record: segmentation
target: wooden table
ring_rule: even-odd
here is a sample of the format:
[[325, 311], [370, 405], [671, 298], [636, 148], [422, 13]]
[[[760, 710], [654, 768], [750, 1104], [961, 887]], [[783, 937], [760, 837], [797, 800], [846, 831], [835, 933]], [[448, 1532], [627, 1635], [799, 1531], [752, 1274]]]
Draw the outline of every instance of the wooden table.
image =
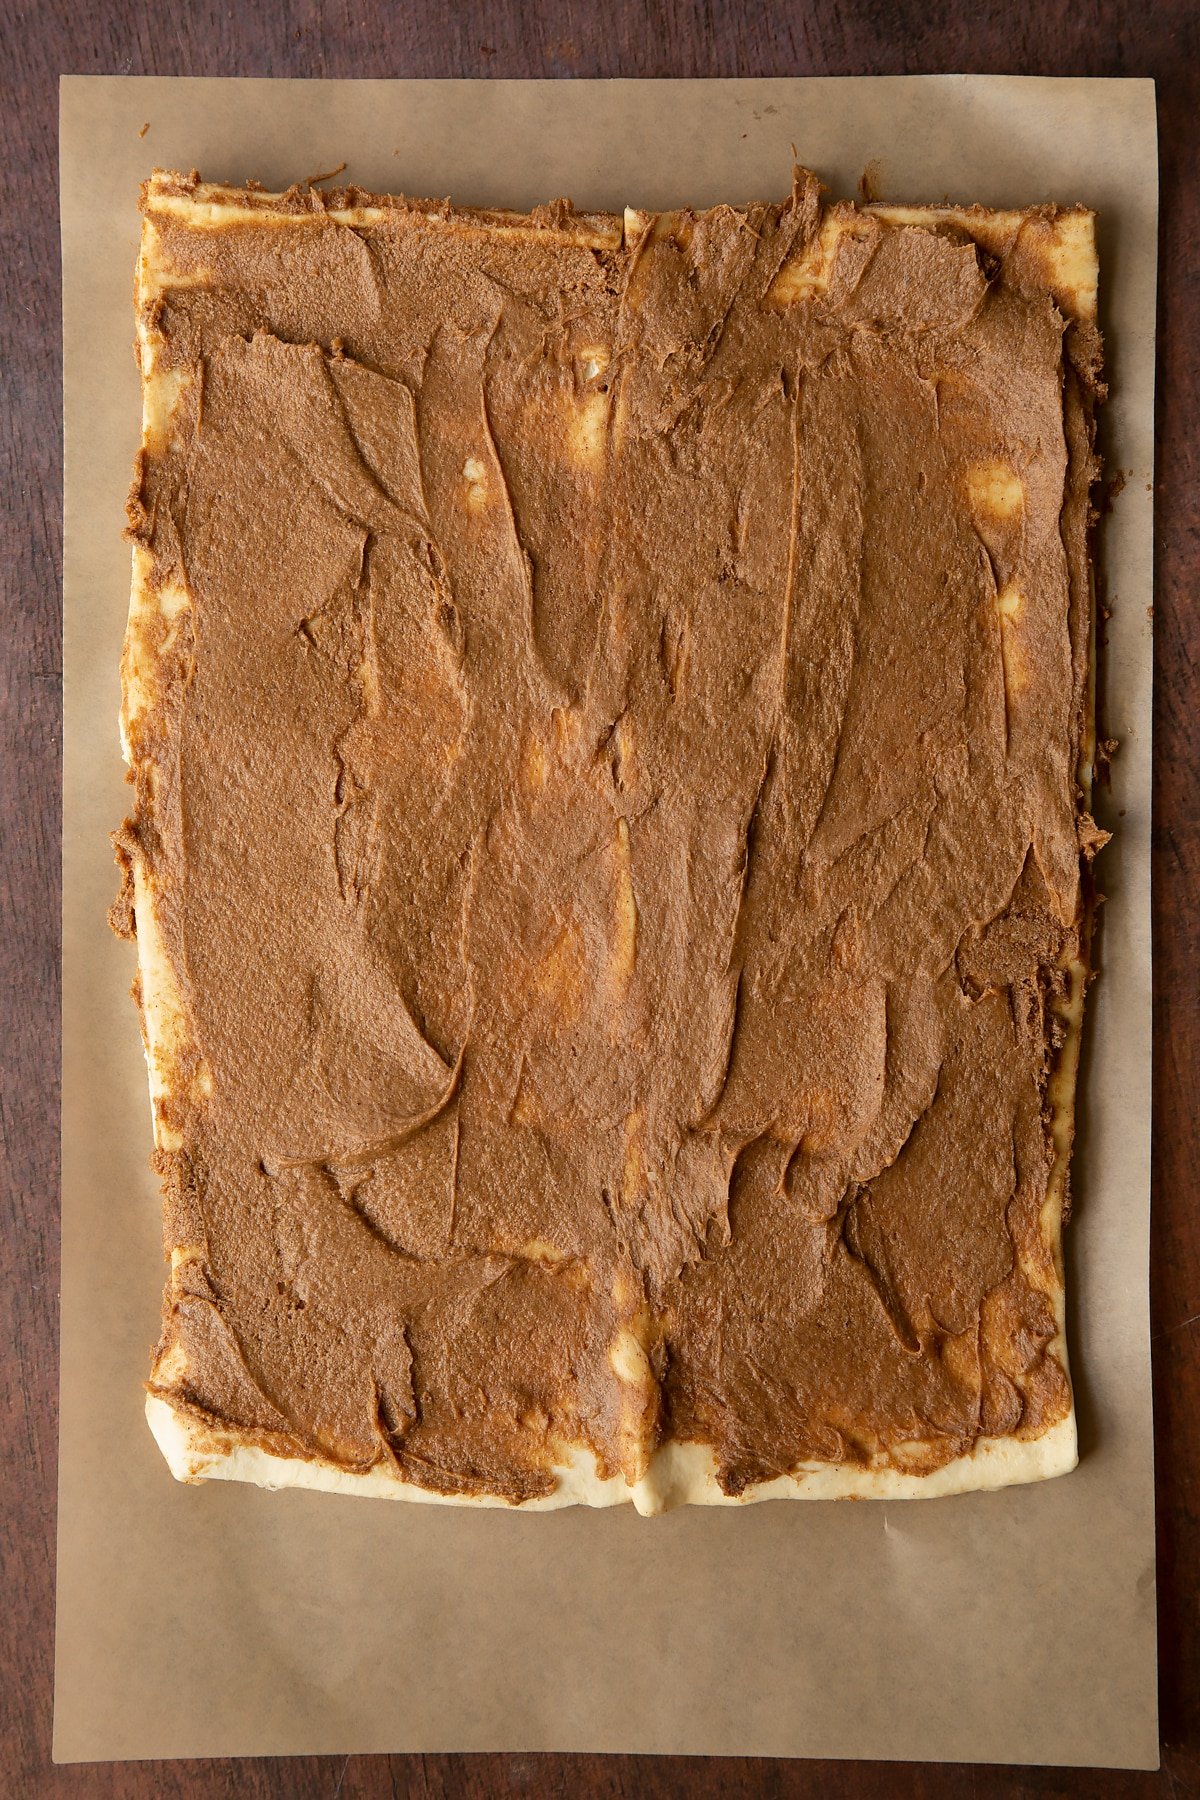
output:
[[[778, 0], [768, 6], [650, 4], [389, 4], [373, 0], [147, 7], [141, 0], [33, 7], [6, 0], [0, 273], [4, 392], [0, 698], [0, 997], [0, 1122], [4, 1209], [0, 1237], [0, 1357], [4, 1394], [4, 1523], [0, 1538], [0, 1794], [158, 1797], [232, 1795], [371, 1800], [378, 1796], [727, 1796], [1200, 1795], [1200, 1110], [1196, 1054], [1200, 1020], [1200, 832], [1196, 805], [1200, 711], [1200, 185], [1194, 164], [1200, 97], [1200, 11], [1191, 0], [1043, 0], [1014, 6], [945, 0]], [[1158, 1775], [904, 1765], [547, 1756], [397, 1756], [52, 1767], [50, 1761], [57, 1404], [57, 1129], [61, 498], [57, 83], [60, 72], [286, 76], [758, 76], [941, 72], [1154, 76], [1158, 82], [1163, 218], [1159, 318], [1154, 845], [1155, 1009], [1153, 1311], [1163, 1765]]]

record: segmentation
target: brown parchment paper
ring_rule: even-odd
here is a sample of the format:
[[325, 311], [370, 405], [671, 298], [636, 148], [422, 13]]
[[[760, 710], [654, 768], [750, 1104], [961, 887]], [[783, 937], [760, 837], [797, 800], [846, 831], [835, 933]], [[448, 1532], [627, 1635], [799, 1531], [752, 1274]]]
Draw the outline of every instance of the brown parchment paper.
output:
[[[738, 82], [288, 82], [68, 77], [62, 82], [61, 161], [65, 367], [65, 726], [62, 1364], [55, 1759], [499, 1748], [726, 1753], [1156, 1766], [1153, 1506], [1148, 1321], [1150, 993], [1149, 894], [1152, 412], [1157, 171], [1152, 83], [952, 77]], [[631, 1508], [524, 1516], [172, 1481], [143, 1421], [143, 1390], [163, 1279], [145, 1074], [129, 987], [135, 959], [104, 925], [116, 882], [107, 835], [127, 806], [117, 739], [118, 659], [130, 584], [122, 511], [140, 424], [131, 309], [139, 182], [155, 164], [277, 187], [348, 161], [348, 178], [368, 187], [523, 208], [566, 192], [582, 207], [667, 206], [781, 197], [790, 181], [791, 150], [848, 196], [868, 161], [887, 200], [1087, 203], [1101, 212], [1101, 311], [1113, 390], [1102, 427], [1109, 467], [1130, 472], [1102, 535], [1102, 574], [1113, 612], [1104, 667], [1106, 726], [1122, 743], [1101, 815], [1118, 833], [1102, 859], [1101, 971], [1088, 1016], [1067, 1277], [1083, 1458], [1075, 1474], [1037, 1487], [912, 1503], [775, 1503], [638, 1518]]]

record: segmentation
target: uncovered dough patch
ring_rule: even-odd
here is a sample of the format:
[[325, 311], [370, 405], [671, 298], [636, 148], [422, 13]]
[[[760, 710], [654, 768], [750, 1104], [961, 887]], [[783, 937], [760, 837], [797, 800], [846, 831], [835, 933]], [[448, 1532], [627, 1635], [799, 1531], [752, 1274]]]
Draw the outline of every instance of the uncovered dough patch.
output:
[[1060, 1474], [1076, 1461], [1060, 1259], [1089, 928], [1092, 601], [1087, 542], [1099, 360], [1092, 214], [830, 205], [803, 171], [786, 203], [668, 214], [484, 213], [342, 189], [269, 195], [161, 173], [145, 186], [136, 296], [144, 436], [129, 507], [135, 576], [123, 667], [122, 733], [136, 800], [117, 841], [126, 884], [113, 921], [134, 936], [170, 1272], [147, 1400], [151, 1425], [175, 1475], [522, 1507], [944, 1493]]

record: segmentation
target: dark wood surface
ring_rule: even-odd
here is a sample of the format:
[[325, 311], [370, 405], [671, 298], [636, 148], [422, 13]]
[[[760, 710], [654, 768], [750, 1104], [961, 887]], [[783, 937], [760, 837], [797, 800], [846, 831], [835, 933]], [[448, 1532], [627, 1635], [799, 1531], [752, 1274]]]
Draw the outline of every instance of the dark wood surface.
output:
[[[1195, 149], [1200, 98], [1200, 12], [1194, 0], [994, 0], [797, 0], [546, 4], [363, 0], [223, 0], [164, 5], [0, 0], [0, 341], [2, 368], [0, 558], [0, 1344], [4, 1508], [0, 1517], [0, 1796], [297, 1796], [297, 1800], [518, 1795], [529, 1797], [804, 1796], [1179, 1796], [1200, 1794], [1200, 1100], [1197, 1088], [1200, 937], [1197, 818], [1200, 588], [1200, 190]], [[60, 72], [290, 76], [744, 76], [942, 72], [1155, 76], [1162, 148], [1162, 238], [1159, 315], [1154, 843], [1155, 1006], [1153, 1308], [1163, 1766], [1157, 1774], [729, 1760], [532, 1756], [343, 1757], [53, 1768], [50, 1762], [57, 1405], [58, 977], [61, 488], [57, 81]]]

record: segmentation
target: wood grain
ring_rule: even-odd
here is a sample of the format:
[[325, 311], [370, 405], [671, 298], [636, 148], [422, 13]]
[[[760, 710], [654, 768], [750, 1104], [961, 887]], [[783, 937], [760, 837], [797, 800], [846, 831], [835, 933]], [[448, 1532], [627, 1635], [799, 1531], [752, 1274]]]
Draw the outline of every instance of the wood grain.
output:
[[[1200, 187], [1191, 168], [1200, 103], [1200, 13], [1191, 0], [1034, 0], [1014, 6], [943, 0], [842, 0], [745, 8], [724, 0], [682, 3], [390, 5], [378, 0], [156, 8], [137, 0], [37, 7], [4, 0], [0, 10], [6, 71], [0, 164], [0, 365], [3, 369], [0, 655], [0, 1359], [4, 1509], [0, 1532], [0, 1792], [6, 1795], [126, 1797], [259, 1796], [361, 1800], [512, 1795], [657, 1800], [676, 1794], [937, 1800], [952, 1796], [1179, 1796], [1200, 1794], [1200, 1105], [1196, 1052], [1200, 1023], [1200, 831], [1197, 826], [1200, 623], [1200, 352]], [[1155, 1027], [1153, 1324], [1155, 1365], [1163, 1768], [1157, 1775], [933, 1766], [547, 1756], [402, 1756], [51, 1767], [50, 1760], [57, 1350], [61, 442], [56, 80], [60, 72], [293, 76], [739, 76], [961, 72], [1156, 77], [1162, 153], [1154, 826]]]

